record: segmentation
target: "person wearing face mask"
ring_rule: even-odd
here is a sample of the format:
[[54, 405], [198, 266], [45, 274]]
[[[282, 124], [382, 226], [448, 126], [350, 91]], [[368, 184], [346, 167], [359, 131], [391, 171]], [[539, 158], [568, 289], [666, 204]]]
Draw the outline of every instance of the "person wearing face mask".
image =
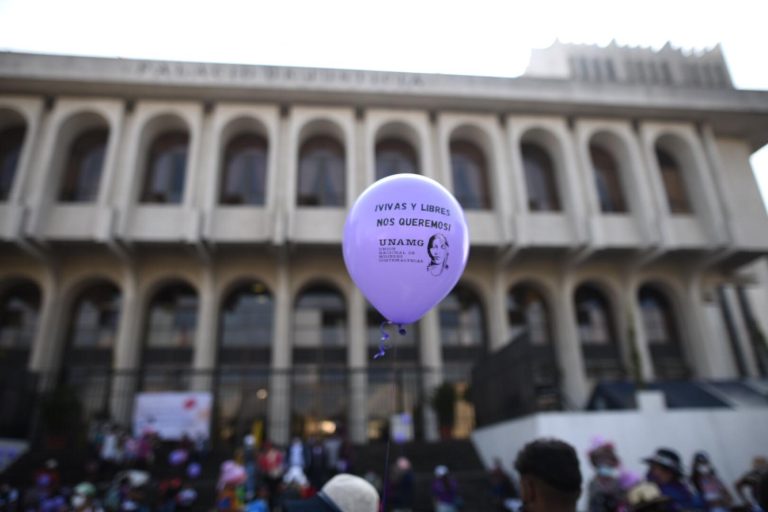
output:
[[694, 486], [699, 496], [705, 504], [709, 512], [726, 512], [730, 507], [732, 503], [732, 497], [725, 486], [717, 475], [713, 467], [709, 458], [705, 452], [697, 452], [694, 456], [692, 464], [691, 482]]
[[627, 491], [641, 480], [639, 476], [623, 468], [612, 443], [601, 436], [597, 436], [592, 439], [590, 448], [587, 454], [596, 474], [588, 485], [588, 500], [590, 512], [611, 512], [624, 508], [627, 502]]

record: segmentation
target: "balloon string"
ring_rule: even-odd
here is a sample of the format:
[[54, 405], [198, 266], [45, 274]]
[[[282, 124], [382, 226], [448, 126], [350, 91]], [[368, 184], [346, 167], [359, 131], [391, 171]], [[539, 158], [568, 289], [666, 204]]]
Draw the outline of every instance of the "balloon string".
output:
[[[392, 441], [392, 434], [391, 429], [388, 429], [389, 435], [387, 439], [383, 477], [381, 505], [381, 511], [386, 512], [387, 501], [389, 496], [390, 486], [389, 482], [390, 476], [390, 453]], [[397, 370], [397, 344], [394, 344], [393, 353], [391, 387], [392, 410], [396, 415], [399, 411], [397, 409], [397, 392], [398, 388], [397, 381], [398, 377]], [[400, 324], [398, 324], [398, 331], [400, 335], [404, 336], [406, 332], [405, 328]]]
[[[380, 326], [380, 335], [381, 333], [380, 341], [377, 353], [373, 357], [374, 359], [378, 359], [386, 355], [386, 350], [390, 348], [390, 345], [386, 342], [389, 340], [390, 336], [386, 330], [386, 326], [392, 323], [388, 321], [383, 321]], [[398, 332], [401, 336], [405, 336], [407, 332], [405, 328], [402, 324], [398, 324]]]
[[389, 346], [387, 342], [390, 336], [386, 330], [386, 326], [392, 322], [387, 321], [383, 321], [380, 326], [380, 331], [381, 335], [379, 344], [378, 351], [373, 357], [374, 359], [378, 359], [384, 356]]

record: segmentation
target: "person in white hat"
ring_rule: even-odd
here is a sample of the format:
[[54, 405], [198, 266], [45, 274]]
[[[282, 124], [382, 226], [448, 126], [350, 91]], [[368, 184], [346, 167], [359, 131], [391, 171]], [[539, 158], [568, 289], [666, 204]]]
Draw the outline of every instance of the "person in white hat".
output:
[[288, 502], [285, 508], [286, 512], [379, 512], [379, 495], [375, 488], [368, 482], [361, 477], [343, 473], [335, 476], [324, 485], [317, 495], [307, 500]]

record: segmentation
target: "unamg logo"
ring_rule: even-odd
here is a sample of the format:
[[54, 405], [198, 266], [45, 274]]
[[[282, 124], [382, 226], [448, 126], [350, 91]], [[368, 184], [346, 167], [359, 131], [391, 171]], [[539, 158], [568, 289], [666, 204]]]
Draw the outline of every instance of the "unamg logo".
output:
[[418, 239], [389, 239], [379, 239], [380, 246], [415, 246], [420, 247], [424, 246], [424, 240]]

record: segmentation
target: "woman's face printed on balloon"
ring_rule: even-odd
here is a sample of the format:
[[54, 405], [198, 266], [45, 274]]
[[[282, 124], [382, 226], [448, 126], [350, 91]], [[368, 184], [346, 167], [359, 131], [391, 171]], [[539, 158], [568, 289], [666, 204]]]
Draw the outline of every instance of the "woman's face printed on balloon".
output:
[[435, 234], [428, 240], [427, 249], [430, 261], [428, 268], [434, 275], [439, 275], [445, 266], [446, 260], [448, 256], [448, 245], [447, 240], [443, 234]]

